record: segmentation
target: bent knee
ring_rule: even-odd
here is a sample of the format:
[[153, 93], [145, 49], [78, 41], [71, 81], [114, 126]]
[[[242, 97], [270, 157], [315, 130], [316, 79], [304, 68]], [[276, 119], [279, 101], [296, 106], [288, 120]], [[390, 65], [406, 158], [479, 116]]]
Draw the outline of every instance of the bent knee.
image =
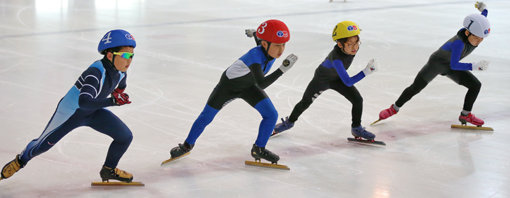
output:
[[122, 135], [116, 138], [114, 141], [125, 144], [130, 144], [132, 142], [133, 136], [131, 132], [131, 131], [127, 130], [129, 131], [127, 131]]
[[363, 103], [363, 97], [361, 95], [357, 95], [359, 96], [354, 97], [352, 103], [355, 105], [362, 105]]
[[482, 85], [480, 81], [476, 79], [477, 80], [473, 81], [471, 87], [470, 85], [470, 89], [473, 89], [480, 90]]
[[269, 111], [262, 116], [267, 119], [274, 120], [276, 121], [278, 118], [278, 112], [274, 109], [273, 109]]

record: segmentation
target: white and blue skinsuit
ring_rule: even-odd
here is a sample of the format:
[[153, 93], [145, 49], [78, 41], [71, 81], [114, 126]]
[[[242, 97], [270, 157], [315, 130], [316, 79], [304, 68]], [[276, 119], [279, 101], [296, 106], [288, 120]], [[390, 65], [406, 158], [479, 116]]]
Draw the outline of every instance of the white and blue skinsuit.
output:
[[259, 46], [253, 48], [235, 62], [223, 73], [219, 82], [211, 94], [204, 109], [195, 121], [185, 142], [193, 146], [196, 140], [200, 135], [208, 124], [211, 123], [215, 116], [222, 107], [234, 99], [241, 98], [247, 102], [259, 112], [263, 119], [260, 124], [258, 137], [255, 143], [258, 147], [265, 147], [266, 144], [273, 130], [278, 118], [278, 114], [271, 101], [263, 90], [280, 77], [284, 73], [279, 69], [267, 76], [265, 76], [271, 68], [275, 59], [269, 56], [263, 47]]
[[126, 73], [116, 70], [112, 62], [104, 58], [93, 63], [88, 69], [83, 72], [74, 85], [60, 101], [55, 112], [40, 137], [31, 141], [20, 155], [20, 161], [25, 164], [34, 157], [48, 150], [63, 137], [75, 128], [82, 126], [88, 126], [113, 138], [113, 141], [109, 148], [104, 166], [115, 168], [122, 156], [130, 145], [132, 138], [132, 134], [128, 127], [115, 115], [104, 107], [115, 106], [113, 99], [109, 97], [116, 87], [123, 89], [126, 87]]

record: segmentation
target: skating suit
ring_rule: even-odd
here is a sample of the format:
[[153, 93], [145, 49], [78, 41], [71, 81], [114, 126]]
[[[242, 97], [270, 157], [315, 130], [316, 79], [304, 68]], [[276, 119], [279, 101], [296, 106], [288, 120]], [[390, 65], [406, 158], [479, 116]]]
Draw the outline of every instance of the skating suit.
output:
[[108, 97], [116, 87], [123, 89], [126, 87], [126, 73], [122, 72], [116, 70], [111, 62], [105, 58], [95, 62], [86, 70], [81, 74], [75, 84], [59, 102], [55, 112], [40, 137], [31, 141], [21, 154], [21, 161], [25, 163], [34, 157], [48, 150], [67, 134], [74, 129], [81, 126], [88, 126], [113, 138], [113, 141], [110, 146], [108, 151], [106, 160], [104, 165], [112, 168], [116, 167], [118, 162], [130, 144], [132, 139], [132, 134], [128, 127], [116, 116], [104, 107], [114, 106], [113, 99]]
[[267, 53], [260, 45], [253, 48], [240, 58], [224, 71], [219, 82], [210, 95], [205, 107], [194, 123], [186, 140], [187, 143], [194, 144], [196, 140], [200, 135], [208, 124], [212, 121], [219, 110], [231, 101], [237, 98], [242, 98], [259, 112], [263, 116], [259, 129], [259, 133], [255, 144], [260, 147], [265, 147], [269, 137], [276, 123], [278, 116], [277, 112], [271, 101], [263, 89], [267, 87], [280, 77], [284, 73], [279, 69], [267, 76], [265, 76], [270, 70], [275, 60], [267, 55]]
[[481, 82], [469, 71], [473, 69], [471, 63], [463, 63], [458, 62], [470, 54], [476, 47], [470, 44], [465, 33], [465, 29], [463, 28], [458, 31], [456, 35], [450, 39], [431, 55], [428, 61], [418, 73], [412, 85], [406, 88], [398, 99], [395, 104], [400, 107], [401, 107], [415, 95], [419, 93], [430, 82], [438, 75], [446, 76], [458, 84], [468, 88], [468, 90], [464, 101], [463, 110], [471, 111], [481, 87]]
[[[471, 111], [474, 103], [477, 97], [481, 87], [481, 82], [468, 70], [472, 70], [472, 63], [461, 63], [460, 60], [469, 55], [476, 47], [470, 44], [468, 40], [468, 36], [465, 35], [465, 28], [462, 28], [450, 39], [431, 55], [428, 61], [422, 69], [418, 73], [412, 85], [406, 88], [395, 103], [399, 107], [401, 107], [415, 95], [419, 93], [430, 82], [438, 75], [446, 76], [458, 84], [468, 88], [464, 101], [463, 110], [467, 111]], [[488, 12], [486, 9], [480, 13], [487, 18]]]
[[322, 92], [329, 89], [333, 89], [342, 95], [353, 104], [351, 112], [352, 116], [352, 127], [357, 127], [361, 125], [361, 120], [363, 104], [363, 99], [354, 85], [366, 76], [362, 71], [351, 77], [348, 74], [346, 70], [349, 68], [354, 58], [354, 55], [348, 55], [343, 52], [338, 45], [335, 45], [333, 50], [329, 54], [326, 59], [322, 62], [316, 70], [313, 78], [308, 85], [300, 102], [296, 104], [288, 120], [294, 123], [298, 118], [312, 103]]

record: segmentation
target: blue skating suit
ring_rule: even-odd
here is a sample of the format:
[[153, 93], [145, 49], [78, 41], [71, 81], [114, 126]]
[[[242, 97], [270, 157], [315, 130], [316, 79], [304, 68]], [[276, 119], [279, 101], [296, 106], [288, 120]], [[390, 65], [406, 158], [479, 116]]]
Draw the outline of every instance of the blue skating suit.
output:
[[117, 166], [118, 162], [131, 143], [132, 138], [132, 134], [128, 127], [116, 116], [104, 107], [115, 106], [113, 100], [109, 96], [116, 87], [123, 89], [126, 87], [126, 74], [116, 70], [110, 61], [105, 58], [93, 63], [88, 69], [83, 72], [74, 85], [60, 101], [55, 112], [40, 137], [31, 141], [20, 155], [20, 160], [25, 164], [34, 157], [48, 150], [63, 137], [75, 128], [82, 126], [88, 126], [113, 138], [114, 141], [110, 145], [104, 165], [113, 168]]
[[247, 102], [259, 112], [263, 119], [260, 124], [259, 129], [259, 133], [255, 144], [260, 147], [264, 148], [275, 126], [278, 116], [277, 112], [271, 101], [263, 90], [280, 77], [284, 73], [279, 69], [267, 76], [265, 76], [271, 68], [275, 60], [269, 56], [261, 46], [258, 46], [253, 48], [235, 62], [223, 73], [219, 82], [209, 97], [207, 104], [194, 123], [186, 140], [187, 143], [193, 145], [208, 124], [211, 123], [215, 116], [222, 107], [234, 99], [241, 98]]

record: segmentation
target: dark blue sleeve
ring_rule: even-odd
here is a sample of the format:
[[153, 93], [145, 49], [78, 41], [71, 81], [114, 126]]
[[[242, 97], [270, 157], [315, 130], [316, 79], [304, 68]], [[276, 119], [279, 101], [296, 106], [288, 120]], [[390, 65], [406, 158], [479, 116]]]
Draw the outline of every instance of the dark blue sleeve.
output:
[[464, 43], [460, 40], [456, 40], [450, 45], [451, 49], [451, 51], [450, 66], [452, 70], [472, 70], [472, 64], [470, 63], [463, 63], [459, 62], [460, 60], [461, 54], [464, 47]]
[[328, 68], [334, 67], [337, 72], [338, 75], [344, 84], [349, 87], [353, 86], [356, 83], [365, 77], [365, 75], [362, 71], [352, 77], [349, 76], [344, 67], [342, 61], [338, 60], [336, 60], [332, 62], [329, 60], [325, 60], [323, 63], [324, 66]]
[[121, 89], [125, 89], [127, 86], [126, 81], [127, 77], [127, 73], [124, 73], [125, 75], [121, 81], [120, 80], [119, 84], [117, 88]]
[[488, 10], [486, 9], [485, 9], [481, 12], [482, 16], [483, 14], [486, 18], [488, 14]]
[[90, 67], [86, 71], [82, 73], [78, 80], [82, 85], [80, 90], [79, 101], [78, 103], [80, 108], [89, 110], [98, 109], [109, 106], [111, 106], [114, 104], [112, 98], [97, 98], [98, 93], [100, 88], [100, 83], [102, 75], [100, 71], [96, 68]]

